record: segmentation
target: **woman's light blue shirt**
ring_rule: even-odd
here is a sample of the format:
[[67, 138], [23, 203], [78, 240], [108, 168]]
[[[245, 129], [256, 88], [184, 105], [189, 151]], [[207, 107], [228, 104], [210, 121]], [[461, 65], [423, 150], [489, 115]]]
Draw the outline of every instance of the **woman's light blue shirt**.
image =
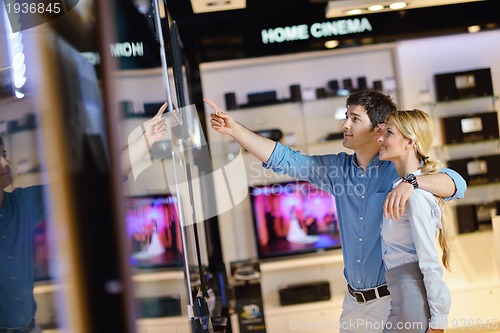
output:
[[[445, 329], [447, 324], [447, 318], [450, 308], [451, 298], [449, 290], [442, 277], [443, 270], [436, 246], [436, 236], [441, 226], [441, 211], [433, 194], [417, 188], [409, 198], [404, 214], [397, 221], [393, 221], [389, 218], [384, 218], [381, 228], [382, 246], [382, 257], [387, 270], [408, 263], [417, 262], [422, 273], [431, 315], [431, 327]], [[400, 179], [394, 182], [394, 187], [400, 183]], [[420, 175], [421, 171], [416, 171], [414, 175]]]

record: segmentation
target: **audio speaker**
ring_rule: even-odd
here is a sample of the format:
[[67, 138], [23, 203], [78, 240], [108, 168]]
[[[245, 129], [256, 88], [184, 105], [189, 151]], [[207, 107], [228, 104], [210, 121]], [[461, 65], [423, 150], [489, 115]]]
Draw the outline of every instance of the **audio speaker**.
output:
[[448, 167], [456, 171], [463, 176], [463, 177], [470, 186], [492, 183], [496, 183], [500, 182], [500, 168], [497, 167], [500, 165], [500, 153], [495, 155], [479, 156], [478, 157], [453, 160], [448, 161]]
[[296, 102], [300, 101], [302, 100], [301, 87], [300, 85], [296, 84], [292, 85], [290, 85], [290, 91], [291, 101]]
[[476, 213], [475, 205], [456, 205], [456, 211], [458, 226], [458, 233], [467, 233], [476, 231], [478, 228]]
[[265, 91], [261, 92], [249, 93], [247, 95], [248, 102], [247, 106], [256, 106], [267, 105], [277, 103], [277, 95], [276, 91], [272, 90], [273, 91]]
[[353, 86], [352, 79], [348, 78], [344, 78], [346, 79], [343, 79], [343, 89], [350, 91], [354, 90], [353, 89]]
[[281, 140], [283, 136], [283, 132], [281, 130], [277, 129], [268, 129], [264, 130], [260, 130], [255, 132], [255, 133], [263, 136], [274, 141], [279, 141]]
[[318, 281], [307, 283], [295, 284], [283, 286], [279, 288], [279, 296], [281, 305], [288, 305], [329, 300], [331, 297], [329, 282], [327, 281]]
[[236, 100], [236, 96], [234, 92], [229, 92], [224, 95], [225, 99], [226, 110], [233, 110], [238, 108], [238, 106]]
[[491, 228], [492, 222], [492, 217], [497, 215], [498, 212], [497, 207], [497, 201], [487, 202], [488, 203], [477, 204], [475, 207], [477, 226], [478, 230], [486, 229]]
[[434, 81], [436, 93], [436, 97], [438, 101], [458, 100], [459, 99], [484, 96], [493, 96], [493, 88], [490, 68], [483, 68], [485, 69], [480, 69], [458, 72], [438, 74], [434, 74]]
[[465, 115], [442, 118], [442, 123], [444, 127], [444, 138], [446, 144], [452, 144], [468, 142], [476, 142], [480, 141], [498, 139], [500, 135], [499, 131], [498, 118], [497, 112], [490, 112], [476, 113], [472, 115]]
[[376, 80], [374, 81], [373, 82], [373, 89], [379, 91], [383, 91], [383, 84], [381, 80]]
[[119, 109], [123, 117], [127, 117], [127, 115], [135, 113], [134, 112], [134, 106], [133, 101], [129, 100], [122, 100], [120, 101], [119, 102]]
[[[494, 96], [493, 89], [491, 72], [490, 68], [484, 68], [486, 69], [481, 69], [473, 71], [474, 78], [475, 84], [475, 88], [473, 92], [473, 96]], [[466, 97], [468, 96], [463, 96]]]
[[137, 299], [138, 313], [141, 318], [154, 318], [174, 316], [179, 316], [182, 314], [181, 307], [181, 300], [180, 295], [175, 295], [155, 297], [143, 297]]
[[325, 88], [321, 87], [316, 89], [316, 98], [319, 99], [326, 98], [327, 96], [327, 94]]
[[357, 78], [357, 90], [365, 90], [367, 87], [367, 80], [365, 76], [362, 76]]
[[150, 103], [145, 103], [143, 104], [144, 110], [144, 116], [147, 117], [152, 117], [157, 114], [158, 111], [165, 102], [154, 102]]
[[332, 80], [328, 81], [327, 85], [330, 91], [335, 95], [339, 89], [339, 85], [338, 80]]
[[458, 95], [457, 91], [455, 87], [455, 81], [454, 83], [455, 74], [439, 74], [434, 76], [434, 80], [436, 93], [436, 97], [437, 101], [441, 101], [456, 100], [458, 99]]

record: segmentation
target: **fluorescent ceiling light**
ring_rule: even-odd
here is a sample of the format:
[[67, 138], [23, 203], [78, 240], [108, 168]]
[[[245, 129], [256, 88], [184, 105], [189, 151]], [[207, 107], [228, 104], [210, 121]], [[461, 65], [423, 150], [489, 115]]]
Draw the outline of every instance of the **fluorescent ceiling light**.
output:
[[[343, 17], [347, 16], [348, 11], [356, 9], [361, 11], [355, 15], [372, 14], [374, 13], [373, 9], [368, 9], [372, 7], [382, 9], [376, 10], [377, 13], [395, 10], [399, 10], [402, 8], [394, 9], [389, 8], [394, 3], [397, 1], [377, 0], [337, 0], [335, 1], [329, 1], [326, 7], [326, 17], [329, 18]], [[406, 10], [417, 8], [430, 7], [463, 3], [482, 1], [487, 1], [485, 0], [413, 0], [409, 1], [404, 8]], [[194, 1], [198, 0], [191, 0]]]
[[362, 10], [360, 9], [349, 9], [351, 10], [347, 10], [345, 13], [348, 15], [358, 15], [362, 13]]
[[367, 8], [370, 11], [379, 11], [384, 9], [384, 5], [383, 5], [377, 4], [379, 5], [372, 5]]
[[469, 33], [475, 33], [480, 31], [481, 29], [482, 28], [478, 25], [472, 25], [474, 26], [470, 26], [467, 28]]
[[325, 45], [326, 48], [331, 49], [335, 48], [339, 45], [339, 41], [337, 40], [328, 40], [330, 41], [326, 41], [324, 45]]
[[407, 7], [407, 3], [403, 2], [394, 2], [396, 3], [391, 3], [389, 6], [390, 9], [395, 10], [402, 9], [406, 7]]
[[221, 11], [240, 9], [246, 8], [246, 0], [191, 0], [191, 5], [194, 13], [201, 13]]

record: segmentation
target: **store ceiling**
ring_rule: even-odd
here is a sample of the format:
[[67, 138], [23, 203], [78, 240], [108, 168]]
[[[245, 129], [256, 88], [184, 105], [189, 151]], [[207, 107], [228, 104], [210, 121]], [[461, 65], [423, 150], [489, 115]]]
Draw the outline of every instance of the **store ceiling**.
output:
[[[335, 17], [340, 17], [345, 16], [348, 11], [355, 9], [360, 9], [362, 10], [375, 5], [380, 5], [380, 8], [375, 10], [378, 12], [392, 10], [389, 6], [397, 1], [377, 0], [309, 0], [310, 3], [326, 4], [325, 11], [326, 16], [330, 18]], [[190, 2], [193, 14], [196, 14], [241, 9], [246, 9], [247, 0], [191, 0]], [[429, 7], [477, 1], [485, 1], [483, 0], [412, 0], [409, 2], [405, 3], [405, 10], [425, 7]], [[286, 13], [291, 4], [289, 2], [283, 11]]]
[[395, 10], [399, 10], [401, 7], [405, 10], [410, 10], [418, 8], [431, 7], [462, 3], [478, 1], [484, 1], [482, 0], [412, 0], [404, 2], [395, 0], [391, 1], [385, 0], [329, 0], [331, 1], [323, 0], [309, 0], [313, 2], [322, 2], [326, 3], [325, 14], [327, 18], [341, 17], [355, 13], [358, 15], [367, 14], [373, 14]]
[[[324, 50], [325, 40], [321, 39], [273, 45], [262, 45], [261, 31], [269, 28], [335, 20], [324, 16], [328, 1], [324, 0], [212, 0], [212, 3], [220, 2], [224, 4], [232, 1], [245, 2], [245, 8], [239, 9], [194, 13], [191, 2], [202, 3], [210, 2], [211, 0], [167, 0], [167, 6], [172, 18], [177, 22], [187, 55], [195, 63], [273, 55], [298, 52]], [[343, 16], [347, 18], [366, 16], [373, 22], [374, 29], [369, 33], [340, 37], [340, 47], [349, 47], [363, 45], [367, 43], [380, 43], [391, 42], [403, 39], [466, 32], [469, 25], [481, 25], [482, 29], [494, 29], [500, 27], [500, 0], [467, 1], [445, 0], [415, 0], [407, 2], [428, 6], [431, 2], [435, 6], [354, 16]], [[356, 0], [340, 1], [330, 1], [343, 6], [355, 4], [366, 6], [376, 2], [372, 0]], [[378, 3], [388, 4], [387, 0]]]

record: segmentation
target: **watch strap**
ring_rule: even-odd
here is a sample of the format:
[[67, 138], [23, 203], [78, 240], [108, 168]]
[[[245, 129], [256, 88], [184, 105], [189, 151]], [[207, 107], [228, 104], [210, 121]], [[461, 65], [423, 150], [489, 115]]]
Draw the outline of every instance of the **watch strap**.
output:
[[411, 184], [414, 188], [415, 189], [419, 188], [418, 187], [418, 183], [417, 179], [415, 175], [411, 173], [408, 174], [402, 177], [402, 180], [403, 182]]

